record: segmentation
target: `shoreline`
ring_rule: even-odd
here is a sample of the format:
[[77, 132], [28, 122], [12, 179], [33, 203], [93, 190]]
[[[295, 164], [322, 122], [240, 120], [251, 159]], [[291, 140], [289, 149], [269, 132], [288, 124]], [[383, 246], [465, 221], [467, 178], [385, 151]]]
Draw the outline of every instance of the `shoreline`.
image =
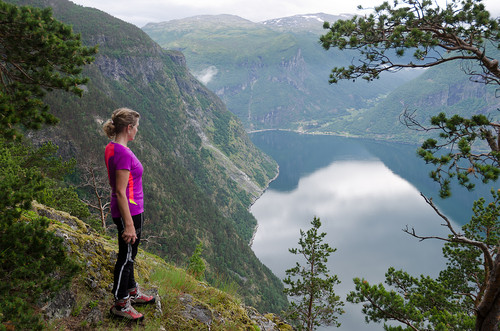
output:
[[[334, 136], [347, 138], [358, 139], [365, 139], [377, 141], [381, 141], [392, 142], [388, 139], [377, 138], [373, 137], [363, 137], [349, 134], [345, 133], [343, 134], [331, 132], [308, 132], [300, 130], [286, 129], [281, 129], [277, 128], [275, 129], [263, 129], [246, 131], [247, 135], [255, 133], [268, 132], [274, 131], [281, 132], [289, 132], [306, 135], [313, 135]], [[280, 173], [280, 167], [278, 163], [277, 168], [277, 172], [274, 178], [270, 179], [259, 195], [254, 198], [252, 202], [248, 207], [248, 210], [251, 214], [251, 208], [255, 203], [268, 189], [271, 183], [277, 179]], [[257, 223], [253, 231], [252, 237], [249, 242], [249, 247], [252, 247], [254, 239], [257, 233], [259, 226], [257, 218]], [[413, 145], [413, 144], [396, 140], [396, 142], [403, 144]], [[416, 146], [419, 144], [415, 144]]]
[[276, 174], [273, 178], [269, 180], [265, 187], [263, 189], [260, 195], [256, 197], [255, 198], [252, 202], [248, 208], [248, 210], [256, 220], [257, 222], [256, 226], [254, 228], [252, 236], [249, 242], [249, 247], [252, 247], [254, 239], [257, 233], [258, 228], [259, 226], [258, 221], [255, 217], [251, 212], [251, 209], [255, 202], [266, 192], [269, 187], [271, 183], [277, 179], [280, 173], [280, 168], [278, 163], [276, 169], [277, 170]]

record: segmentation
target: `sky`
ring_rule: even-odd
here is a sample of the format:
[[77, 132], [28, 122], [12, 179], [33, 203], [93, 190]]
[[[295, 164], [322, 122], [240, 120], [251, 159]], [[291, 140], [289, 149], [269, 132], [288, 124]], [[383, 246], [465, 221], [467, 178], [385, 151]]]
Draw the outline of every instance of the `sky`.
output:
[[[324, 13], [329, 14], [360, 14], [366, 12], [357, 10], [358, 5], [368, 8], [381, 4], [384, 0], [70, 0], [75, 3], [83, 6], [96, 8], [116, 17], [140, 27], [152, 22], [160, 22], [200, 15], [208, 15], [229, 14], [236, 15], [254, 22], [259, 22], [269, 19], [304, 14]], [[500, 0], [483, 0], [487, 10], [495, 16], [500, 16]], [[446, 0], [436, 0], [440, 3], [445, 3]]]

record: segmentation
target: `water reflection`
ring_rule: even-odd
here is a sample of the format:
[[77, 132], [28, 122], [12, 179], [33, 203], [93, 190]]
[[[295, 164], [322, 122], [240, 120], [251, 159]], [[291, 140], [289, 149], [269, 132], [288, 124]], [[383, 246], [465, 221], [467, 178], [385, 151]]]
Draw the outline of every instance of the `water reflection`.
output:
[[310, 135], [303, 135], [290, 132], [272, 131], [252, 134], [251, 138], [255, 145], [274, 158], [280, 166], [280, 174], [276, 181], [271, 184], [272, 189], [280, 191], [290, 191], [296, 189], [300, 178], [308, 175], [319, 169], [327, 166], [336, 161], [355, 160], [363, 160], [382, 161], [392, 172], [406, 180], [429, 197], [433, 197], [435, 202], [445, 214], [449, 216], [460, 224], [464, 224], [470, 220], [473, 201], [481, 197], [490, 197], [489, 191], [495, 185], [478, 185], [474, 191], [470, 192], [452, 182], [452, 197], [445, 200], [438, 198], [439, 185], [429, 178], [429, 173], [433, 168], [417, 156], [416, 151], [419, 146], [359, 139], [354, 139], [332, 136]]
[[[254, 204], [251, 211], [258, 220], [259, 226], [253, 246], [256, 255], [282, 280], [285, 275], [285, 270], [293, 266], [299, 257], [288, 252], [288, 248], [297, 247], [300, 229], [307, 230], [314, 216], [320, 217], [323, 225], [322, 230], [327, 233], [325, 240], [333, 247], [339, 249], [329, 258], [329, 269], [338, 276], [342, 282], [335, 291], [345, 300], [345, 295], [354, 288], [352, 278], [363, 277], [372, 282], [382, 282], [389, 266], [403, 269], [415, 275], [426, 274], [434, 276], [443, 269], [444, 261], [441, 256], [442, 243], [435, 241], [420, 242], [401, 231], [407, 225], [414, 226], [420, 234], [445, 234], [441, 221], [420, 196], [419, 192], [409, 183], [389, 170], [381, 161], [371, 160], [335, 160], [330, 164], [301, 178], [295, 188], [288, 191], [279, 191], [271, 188]], [[365, 325], [364, 318], [360, 311], [362, 307], [358, 306], [346, 306], [347, 313], [341, 318], [342, 326], [339, 330], [382, 330], [382, 326], [378, 324]]]
[[327, 166], [335, 161], [346, 160], [378, 160], [378, 158], [368, 151], [363, 144], [360, 144], [361, 140], [350, 139], [341, 137], [318, 135], [303, 135], [291, 132], [281, 131], [271, 131], [252, 134], [251, 138], [254, 144], [271, 156], [277, 161], [280, 167], [280, 175], [271, 185], [273, 189], [281, 191], [290, 191], [296, 188], [301, 177], [308, 175], [319, 169]]

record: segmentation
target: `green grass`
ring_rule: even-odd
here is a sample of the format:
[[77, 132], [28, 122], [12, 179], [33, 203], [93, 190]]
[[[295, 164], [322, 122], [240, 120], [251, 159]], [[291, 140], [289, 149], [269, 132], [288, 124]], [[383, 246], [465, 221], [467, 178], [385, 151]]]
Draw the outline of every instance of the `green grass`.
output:
[[159, 285], [159, 292], [160, 296], [168, 295], [173, 292], [176, 294], [183, 293], [193, 293], [197, 286], [197, 282], [192, 276], [188, 275], [186, 271], [182, 269], [172, 267], [168, 269], [160, 269], [155, 271], [151, 276], [151, 281]]

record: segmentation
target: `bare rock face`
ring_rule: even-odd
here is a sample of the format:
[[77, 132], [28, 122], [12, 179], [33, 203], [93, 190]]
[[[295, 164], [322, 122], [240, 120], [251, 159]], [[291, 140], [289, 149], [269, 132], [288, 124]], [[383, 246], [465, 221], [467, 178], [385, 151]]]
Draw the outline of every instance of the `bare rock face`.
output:
[[167, 52], [173, 62], [183, 67], [186, 67], [186, 59], [183, 53], [179, 51], [171, 50]]

